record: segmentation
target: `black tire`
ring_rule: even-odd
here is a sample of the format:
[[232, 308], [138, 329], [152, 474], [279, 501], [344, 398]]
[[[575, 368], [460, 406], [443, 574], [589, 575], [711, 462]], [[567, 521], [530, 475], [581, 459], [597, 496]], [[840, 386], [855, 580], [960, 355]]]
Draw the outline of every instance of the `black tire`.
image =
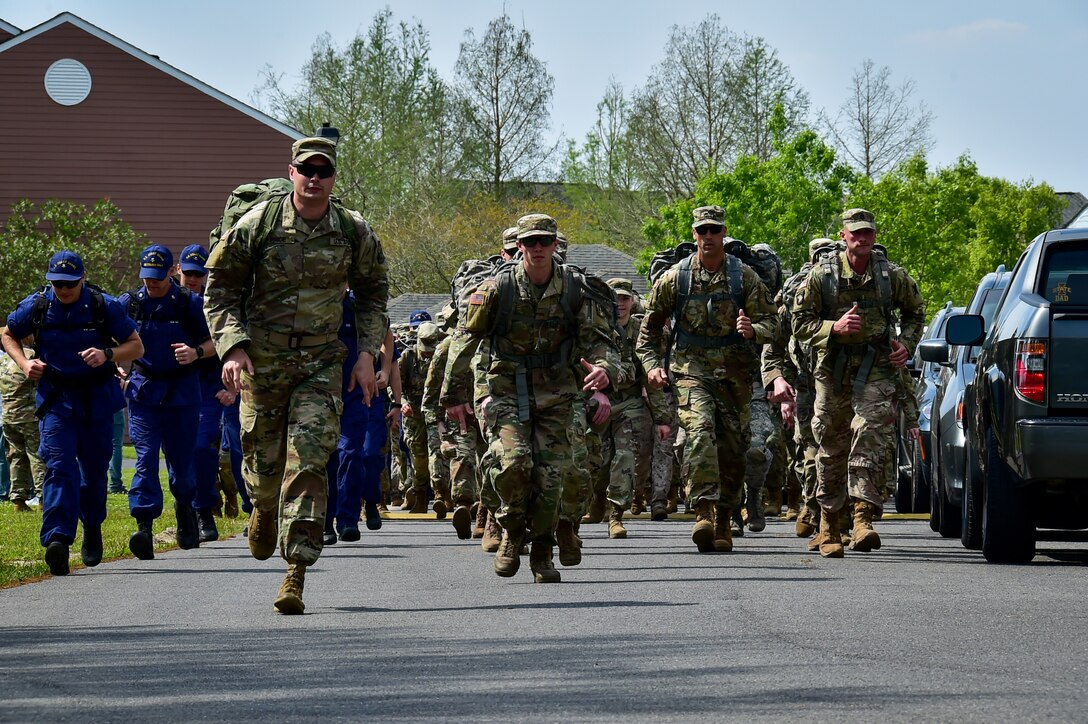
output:
[[[897, 470], [898, 474], [895, 495], [895, 505], [897, 513], [913, 513], [912, 498], [912, 484], [910, 466], [903, 464], [903, 460], [897, 460]], [[899, 455], [902, 454], [900, 450]]]
[[982, 494], [982, 475], [979, 469], [973, 448], [969, 444], [965, 444], [965, 461], [963, 503], [961, 509], [961, 542], [966, 549], [973, 550], [980, 550], [982, 545], [982, 510], [981, 506]]
[[930, 512], [930, 488], [925, 466], [921, 458], [920, 447], [920, 442], [916, 440], [912, 442], [912, 461], [911, 465], [912, 489], [912, 512], [924, 514]]
[[1034, 518], [1030, 505], [1030, 495], [1006, 464], [1002, 458], [994, 432], [991, 428], [987, 433], [987, 476], [982, 487], [982, 552], [987, 561], [993, 563], [1026, 564], [1033, 560], [1035, 553], [1035, 535]]
[[960, 536], [961, 530], [961, 510], [949, 500], [944, 479], [939, 466], [941, 461], [937, 460], [935, 467], [935, 477], [933, 485], [937, 492], [936, 496], [939, 510], [939, 523], [937, 532], [944, 538], [955, 538]]

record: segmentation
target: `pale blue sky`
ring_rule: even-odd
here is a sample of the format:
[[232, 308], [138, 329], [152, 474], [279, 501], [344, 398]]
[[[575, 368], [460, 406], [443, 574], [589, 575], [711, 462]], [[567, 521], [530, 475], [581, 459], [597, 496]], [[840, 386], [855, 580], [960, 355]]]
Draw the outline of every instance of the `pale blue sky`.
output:
[[290, 77], [297, 75], [316, 36], [327, 30], [340, 45], [368, 26], [375, 12], [389, 4], [396, 19], [418, 18], [431, 34], [433, 63], [449, 79], [465, 28], [481, 31], [505, 7], [515, 22], [531, 30], [536, 50], [556, 79], [552, 131], [581, 139], [594, 120], [595, 108], [611, 75], [629, 90], [641, 85], [663, 52], [670, 25], [691, 25], [713, 11], [734, 31], [765, 37], [810, 95], [814, 109], [835, 109], [846, 96], [853, 71], [867, 57], [892, 68], [894, 81], [911, 77], [935, 116], [933, 162], [944, 166], [969, 151], [983, 173], [1011, 179], [1045, 181], [1060, 191], [1088, 191], [1084, 170], [1087, 147], [1084, 47], [1088, 47], [1088, 4], [1081, 0], [968, 2], [919, 0], [907, 3], [838, 1], [710, 2], [621, 2], [492, 0], [460, 3], [419, 0], [392, 3], [331, 0], [303, 3], [267, 0], [261, 4], [203, 0], [172, 2], [124, 0], [36, 0], [0, 0], [0, 18], [26, 30], [67, 10], [229, 94], [250, 103], [265, 64]]

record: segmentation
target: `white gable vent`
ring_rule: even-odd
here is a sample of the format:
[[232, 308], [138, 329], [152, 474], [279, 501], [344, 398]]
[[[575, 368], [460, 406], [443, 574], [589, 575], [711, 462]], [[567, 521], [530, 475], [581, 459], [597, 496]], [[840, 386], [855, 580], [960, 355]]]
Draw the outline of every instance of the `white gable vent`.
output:
[[44, 83], [46, 91], [52, 100], [63, 106], [74, 106], [85, 100], [91, 91], [91, 76], [89, 70], [79, 61], [70, 58], [66, 58], [54, 62], [45, 73]]

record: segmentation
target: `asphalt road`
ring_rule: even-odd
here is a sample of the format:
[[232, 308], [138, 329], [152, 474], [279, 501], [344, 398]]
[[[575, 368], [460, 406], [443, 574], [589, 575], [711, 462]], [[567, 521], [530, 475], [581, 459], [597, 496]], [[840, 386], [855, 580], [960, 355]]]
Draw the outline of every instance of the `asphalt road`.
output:
[[877, 524], [886, 544], [881, 550], [829, 562], [807, 552], [784, 521], [738, 540], [734, 554], [697, 554], [688, 536], [690, 523], [633, 521], [626, 541], [609, 541], [604, 525], [582, 526], [587, 548], [582, 566], [562, 570], [562, 585], [534, 585], [526, 562], [516, 579], [499, 579], [476, 541], [458, 541], [447, 522], [391, 521], [359, 543], [331, 546], [307, 578], [305, 617], [279, 617], [271, 607], [285, 564], [252, 560], [242, 538], [162, 555], [154, 562], [120, 561], [0, 592], [0, 719], [65, 721], [310, 720], [698, 720], [1083, 721], [1087, 719], [1088, 545], [1051, 543], [1030, 567], [997, 567], [930, 532], [924, 522], [896, 520]]

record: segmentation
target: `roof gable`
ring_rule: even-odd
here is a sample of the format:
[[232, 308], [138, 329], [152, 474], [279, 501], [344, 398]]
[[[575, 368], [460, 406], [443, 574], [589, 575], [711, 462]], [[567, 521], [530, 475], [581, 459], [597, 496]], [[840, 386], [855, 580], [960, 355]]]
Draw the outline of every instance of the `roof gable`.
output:
[[1057, 192], [1056, 195], [1063, 200], [1067, 202], [1065, 207], [1061, 211], [1061, 219], [1059, 228], [1068, 228], [1071, 223], [1079, 217], [1088, 206], [1088, 199], [1082, 194], [1078, 192]]
[[[65, 12], [23, 33], [13, 26], [16, 33], [14, 37], [0, 43], [0, 54], [34, 38], [41, 36], [64, 24], [70, 24], [189, 86], [250, 117], [296, 140], [305, 135], [260, 111], [228, 95], [168, 64], [156, 57], [138, 48], [71, 13]], [[0, 20], [0, 30], [7, 24]]]
[[567, 256], [568, 263], [581, 267], [605, 280], [617, 277], [629, 279], [636, 291], [643, 295], [649, 293], [649, 286], [645, 276], [639, 273], [631, 256], [619, 250], [600, 244], [572, 244], [568, 247]]

